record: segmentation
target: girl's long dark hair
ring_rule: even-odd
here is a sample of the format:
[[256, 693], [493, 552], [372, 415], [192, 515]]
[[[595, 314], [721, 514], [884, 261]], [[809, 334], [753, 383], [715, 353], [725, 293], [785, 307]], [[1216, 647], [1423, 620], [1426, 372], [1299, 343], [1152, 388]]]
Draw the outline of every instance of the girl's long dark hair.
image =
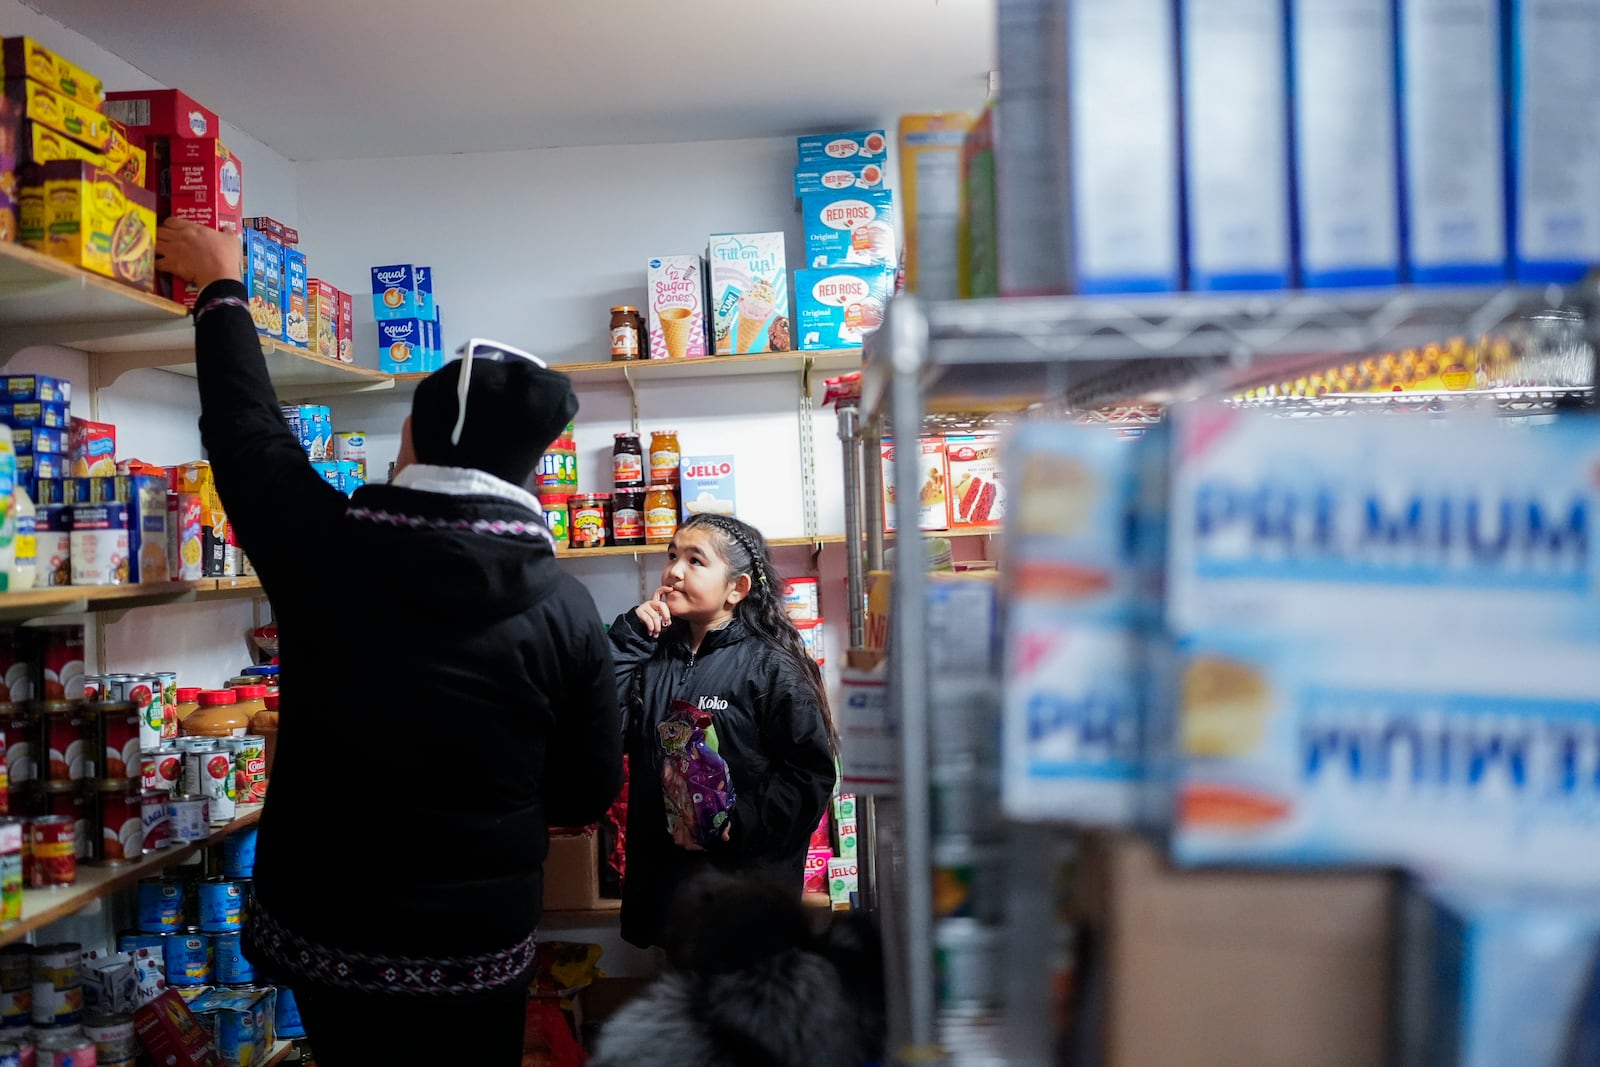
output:
[[757, 529], [749, 524], [727, 516], [700, 514], [692, 516], [681, 525], [680, 529], [702, 528], [713, 532], [719, 549], [730, 570], [730, 580], [742, 575], [750, 577], [750, 593], [736, 605], [735, 614], [755, 636], [790, 659], [810, 685], [821, 712], [831, 745], [837, 750], [837, 736], [821, 672], [785, 609], [783, 599], [786, 582], [773, 564], [765, 538]]

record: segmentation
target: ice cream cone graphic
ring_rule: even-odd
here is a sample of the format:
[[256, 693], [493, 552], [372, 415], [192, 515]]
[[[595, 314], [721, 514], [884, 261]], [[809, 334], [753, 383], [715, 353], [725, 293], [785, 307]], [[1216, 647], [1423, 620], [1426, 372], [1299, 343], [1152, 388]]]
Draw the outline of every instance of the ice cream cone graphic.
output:
[[681, 359], [686, 357], [691, 336], [693, 313], [692, 308], [663, 308], [659, 313], [659, 320], [669, 358], [674, 359]]
[[776, 294], [772, 285], [764, 279], [758, 279], [749, 291], [743, 294], [738, 303], [738, 309], [734, 352], [745, 353], [766, 350], [765, 333], [767, 324], [773, 314]]
[[743, 353], [754, 351], [753, 345], [763, 336], [766, 323], [765, 319], [758, 320], [747, 316], [742, 313], [738, 317], [736, 337], [736, 352]]

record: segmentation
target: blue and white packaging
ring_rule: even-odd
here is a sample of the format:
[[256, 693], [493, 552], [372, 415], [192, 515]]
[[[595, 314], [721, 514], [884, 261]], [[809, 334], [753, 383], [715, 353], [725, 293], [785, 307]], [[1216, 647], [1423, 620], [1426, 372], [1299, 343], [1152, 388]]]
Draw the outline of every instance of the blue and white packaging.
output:
[[1393, 285], [1400, 279], [1399, 173], [1392, 0], [1290, 0], [1291, 70], [1298, 219], [1297, 228], [1301, 283], [1307, 288]]
[[412, 265], [407, 264], [397, 264], [371, 267], [371, 278], [374, 319], [379, 322], [417, 318], [417, 299]]
[[794, 170], [794, 193], [797, 198], [816, 193], [833, 192], [849, 189], [875, 190], [884, 187], [885, 167], [882, 161], [844, 160], [828, 160], [802, 164]]
[[379, 370], [387, 374], [400, 374], [421, 372], [427, 369], [424, 329], [422, 321], [414, 318], [406, 318], [378, 322]]
[[1508, 264], [1505, 120], [1500, 0], [1399, 0], [1400, 54], [1406, 236], [1405, 255], [1408, 280], [1419, 283], [1468, 284], [1504, 281]]
[[680, 466], [680, 495], [683, 521], [697, 514], [734, 516], [736, 512], [736, 496], [735, 457], [731, 455], [683, 456]]
[[412, 276], [417, 317], [426, 320], [435, 318], [435, 305], [431, 267], [412, 265]]
[[1512, 70], [1513, 248], [1515, 277], [1520, 281], [1570, 283], [1580, 280], [1592, 264], [1600, 263], [1600, 125], [1581, 117], [1600, 93], [1600, 0], [1575, 0], [1569, 3], [1542, 3], [1535, 0], [1511, 0]]
[[893, 289], [893, 267], [841, 267], [816, 270], [795, 271], [795, 348], [801, 351], [819, 351], [861, 347], [865, 336], [878, 329]]
[[848, 190], [843, 192], [811, 194], [800, 198], [805, 236], [805, 266], [812, 268], [847, 266], [870, 266], [893, 267], [898, 263], [893, 209], [894, 197], [890, 190]]
[[69, 452], [68, 435], [66, 431], [40, 427], [20, 427], [12, 431], [13, 448], [20, 453], [44, 453], [56, 455], [65, 455]]
[[439, 366], [435, 337], [435, 324], [429, 319], [419, 319], [422, 333], [421, 370], [430, 372]]
[[12, 375], [0, 377], [0, 393], [14, 402], [36, 402], [69, 404], [71, 400], [71, 384], [68, 380], [40, 375]]
[[1287, 36], [1282, 0], [1186, 0], [1180, 6], [1182, 53], [1188, 284], [1193, 290], [1270, 290], [1290, 288], [1293, 278], [1291, 234], [1287, 58]]
[[1170, 291], [1181, 288], [1179, 200], [1179, 126], [1174, 14], [1170, 0], [1079, 0], [1068, 6], [1068, 99], [1072, 137], [1070, 185], [1076, 290], [1083, 293]]
[[888, 144], [886, 130], [876, 130], [818, 134], [803, 136], [797, 139], [797, 156], [800, 164], [845, 160], [869, 161], [886, 159]]

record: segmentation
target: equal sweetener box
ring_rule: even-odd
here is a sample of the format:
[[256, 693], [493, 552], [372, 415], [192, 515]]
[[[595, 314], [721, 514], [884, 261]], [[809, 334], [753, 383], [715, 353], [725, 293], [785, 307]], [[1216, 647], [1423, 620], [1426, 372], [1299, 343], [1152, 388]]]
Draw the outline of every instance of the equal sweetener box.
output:
[[374, 318], [379, 322], [401, 319], [418, 319], [415, 279], [412, 266], [407, 263], [371, 267], [371, 278]]

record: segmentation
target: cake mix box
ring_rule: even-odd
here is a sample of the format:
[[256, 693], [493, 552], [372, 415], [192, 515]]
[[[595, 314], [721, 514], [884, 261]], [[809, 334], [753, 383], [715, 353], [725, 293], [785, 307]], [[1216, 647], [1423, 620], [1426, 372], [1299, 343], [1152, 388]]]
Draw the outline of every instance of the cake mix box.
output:
[[893, 214], [893, 192], [886, 190], [848, 190], [843, 192], [812, 194], [801, 198], [805, 237], [805, 265], [813, 269], [845, 266], [881, 266], [893, 268], [898, 262]]
[[801, 164], [846, 160], [869, 161], [886, 159], [888, 142], [885, 130], [876, 130], [805, 135], [797, 139], [797, 156]]
[[1005, 510], [1005, 494], [1000, 478], [1000, 452], [999, 439], [992, 435], [947, 435], [945, 441], [951, 493], [951, 529], [999, 526]]
[[339, 301], [338, 291], [328, 282], [314, 278], [307, 281], [307, 306], [309, 347], [321, 357], [337, 360], [339, 352], [338, 335]]
[[413, 269], [409, 263], [371, 267], [371, 277], [374, 318], [378, 322], [418, 318], [417, 302]]
[[[944, 437], [929, 435], [918, 438], [918, 447], [921, 454], [920, 469], [923, 473], [919, 482], [919, 529], [926, 531], [941, 531], [949, 529], [949, 476], [946, 459], [946, 447]], [[894, 467], [896, 443], [891, 437], [880, 441], [880, 461], [882, 465], [883, 499], [884, 532], [893, 533], [897, 530], [895, 475]]]
[[707, 273], [704, 261], [697, 255], [653, 257], [647, 265], [647, 319], [649, 355], [652, 359], [696, 358], [708, 355], [706, 308]]
[[865, 338], [881, 325], [893, 289], [894, 269], [891, 265], [878, 267], [840, 267], [798, 270], [795, 274], [796, 300], [796, 327], [800, 351], [820, 351], [862, 347]]
[[385, 374], [406, 374], [420, 372], [425, 369], [424, 333], [422, 320], [408, 318], [378, 322], [379, 368]]
[[705, 514], [732, 516], [736, 515], [735, 464], [733, 455], [683, 456], [680, 465], [680, 499], [682, 503], [682, 517], [686, 522], [692, 515]]
[[338, 359], [342, 362], [350, 363], [354, 361], [353, 336], [353, 295], [338, 289], [337, 293], [339, 305], [338, 332]]
[[708, 251], [713, 318], [714, 354], [727, 355], [791, 350], [787, 275], [783, 232], [712, 235]]
[[303, 349], [309, 344], [309, 321], [307, 305], [307, 266], [305, 253], [293, 248], [286, 248], [283, 252], [284, 276], [281, 297], [282, 327], [281, 339], [287, 343]]

